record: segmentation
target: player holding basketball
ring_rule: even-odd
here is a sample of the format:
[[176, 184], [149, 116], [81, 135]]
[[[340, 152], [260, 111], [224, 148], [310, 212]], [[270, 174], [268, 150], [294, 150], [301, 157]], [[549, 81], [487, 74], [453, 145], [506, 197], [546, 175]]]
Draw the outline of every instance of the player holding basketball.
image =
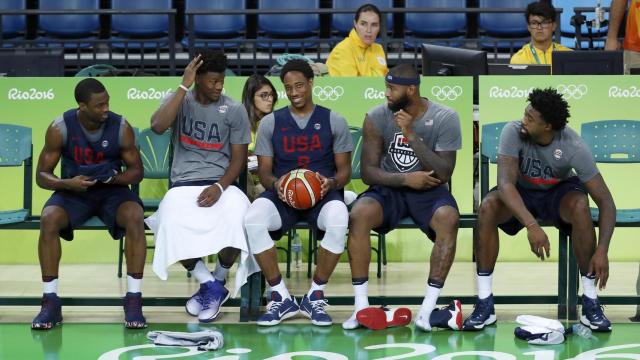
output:
[[[258, 172], [261, 183], [267, 190], [251, 204], [244, 222], [250, 247], [272, 290], [271, 300], [267, 306], [267, 312], [258, 319], [257, 324], [267, 326], [279, 324], [283, 320], [302, 312], [314, 325], [327, 326], [332, 324], [332, 319], [324, 309], [328, 304], [324, 296], [324, 289], [344, 249], [348, 217], [348, 211], [343, 199], [343, 187], [350, 181], [352, 140], [346, 121], [342, 116], [326, 108], [314, 104], [312, 100], [313, 72], [307, 61], [291, 60], [283, 67], [280, 77], [291, 105], [280, 109], [262, 119], [258, 131], [255, 151], [259, 164]], [[305, 220], [324, 233], [318, 249], [318, 261], [311, 288], [299, 304], [286, 287], [278, 268], [276, 248], [272, 239], [278, 239], [300, 220]], [[296, 210], [285, 203], [284, 195], [280, 188], [281, 182], [288, 172], [297, 168], [305, 168], [316, 172], [322, 184], [321, 192], [322, 200], [309, 210]]]
[[[61, 257], [60, 235], [67, 240], [73, 240], [73, 229], [81, 225], [92, 216], [98, 216], [105, 224], [114, 240], [126, 235], [125, 250], [127, 262], [127, 292], [124, 299], [125, 326], [129, 328], [146, 328], [146, 321], [142, 313], [141, 285], [146, 254], [142, 202], [136, 194], [129, 189], [127, 185], [139, 183], [143, 176], [143, 168], [132, 128], [122, 116], [109, 111], [109, 95], [102, 83], [90, 77], [77, 83], [75, 90], [75, 98], [79, 107], [67, 111], [50, 125], [45, 135], [45, 144], [38, 161], [36, 180], [40, 187], [55, 191], [44, 207], [41, 218], [38, 251], [41, 268], [44, 291], [41, 310], [32, 323], [32, 329], [46, 330], [62, 322], [61, 303], [57, 295], [59, 262]], [[61, 158], [65, 174], [62, 179], [54, 175], [54, 171]], [[85, 284], [91, 283], [91, 278], [86, 277]], [[123, 164], [127, 169], [122, 171]]]
[[[455, 253], [459, 214], [456, 202], [450, 193], [446, 184], [450, 180], [455, 164], [457, 150], [461, 148], [460, 119], [455, 111], [419, 95], [420, 76], [411, 65], [402, 64], [391, 69], [385, 78], [387, 104], [377, 106], [368, 112], [364, 120], [361, 170], [363, 181], [370, 186], [357, 200], [350, 214], [348, 247], [355, 298], [355, 313], [342, 325], [344, 329], [355, 329], [362, 324], [375, 329], [378, 324], [389, 325], [402, 325], [408, 323], [411, 317], [377, 309], [368, 309], [357, 317], [358, 311], [368, 308], [368, 276], [370, 260], [370, 231], [374, 229], [379, 232], [386, 233], [394, 228], [402, 218], [410, 216], [420, 228], [435, 243], [431, 255], [427, 292], [415, 322], [417, 328], [429, 332], [432, 326], [459, 329], [461, 322], [460, 302], [456, 301], [445, 309], [434, 311], [435, 304], [453, 261]], [[367, 322], [359, 323], [357, 318], [361, 318]]]
[[[608, 250], [615, 223], [615, 205], [609, 190], [597, 168], [589, 149], [577, 133], [566, 126], [569, 115], [568, 104], [556, 90], [550, 89], [534, 89], [529, 95], [523, 119], [506, 124], [501, 134], [498, 152], [498, 184], [483, 200], [479, 209], [478, 236], [475, 252], [477, 271], [478, 299], [473, 313], [464, 321], [464, 330], [477, 330], [496, 322], [492, 291], [492, 274], [497, 259], [499, 246], [498, 228], [513, 236], [525, 227], [532, 252], [542, 260], [549, 256], [550, 244], [547, 236], [537, 221], [552, 222], [556, 227], [571, 234], [574, 253], [579, 266], [583, 288], [581, 322], [595, 331], [611, 331], [611, 324], [604, 314], [597, 298], [596, 287], [599, 282], [600, 290], [605, 287], [609, 275]], [[599, 241], [597, 245], [594, 227], [590, 213], [588, 195], [592, 197], [599, 209]]]

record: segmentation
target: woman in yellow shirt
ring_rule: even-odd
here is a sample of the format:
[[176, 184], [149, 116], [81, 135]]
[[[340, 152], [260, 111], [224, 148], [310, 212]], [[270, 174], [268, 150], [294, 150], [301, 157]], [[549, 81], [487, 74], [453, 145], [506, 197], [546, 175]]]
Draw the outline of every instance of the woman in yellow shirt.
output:
[[530, 3], [526, 9], [525, 15], [528, 25], [528, 29], [531, 35], [531, 42], [523, 46], [517, 53], [513, 55], [510, 61], [511, 64], [542, 64], [551, 65], [552, 61], [552, 51], [571, 51], [571, 49], [557, 43], [553, 43], [553, 35], [557, 27], [556, 18], [556, 11], [549, 1], [542, 1]]
[[252, 141], [249, 146], [249, 168], [250, 174], [247, 180], [247, 196], [253, 201], [258, 195], [264, 191], [264, 187], [260, 183], [256, 173], [257, 168], [252, 169], [252, 164], [258, 164], [253, 153], [255, 146], [256, 135], [260, 120], [266, 115], [272, 112], [277, 101], [277, 93], [275, 87], [265, 76], [254, 74], [247, 79], [244, 86], [242, 96], [242, 102], [247, 112], [251, 127], [251, 135]]
[[357, 9], [354, 21], [354, 27], [347, 38], [340, 42], [331, 52], [326, 62], [330, 76], [385, 76], [388, 70], [385, 53], [381, 45], [374, 42], [380, 30], [380, 25], [381, 15], [379, 9], [374, 5], [370, 4], [366, 4]]

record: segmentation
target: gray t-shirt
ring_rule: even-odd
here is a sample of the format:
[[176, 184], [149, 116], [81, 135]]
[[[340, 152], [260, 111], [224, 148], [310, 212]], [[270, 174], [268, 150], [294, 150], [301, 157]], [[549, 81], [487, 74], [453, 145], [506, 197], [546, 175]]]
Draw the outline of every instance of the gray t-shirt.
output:
[[572, 129], [567, 127], [556, 133], [551, 143], [543, 146], [530, 141], [520, 139], [521, 121], [514, 121], [506, 124], [501, 133], [498, 154], [511, 157], [518, 157], [520, 172], [518, 178], [518, 184], [526, 189], [541, 190], [550, 189], [563, 180], [577, 175], [582, 182], [590, 180], [599, 173], [597, 167], [587, 146], [581, 137]]
[[[403, 135], [401, 129], [396, 125], [393, 112], [384, 104], [372, 108], [367, 114], [373, 125], [381, 134], [383, 138], [384, 152], [380, 161], [380, 168], [388, 172], [412, 172], [426, 170], [430, 170], [423, 167], [407, 140]], [[448, 107], [428, 100], [428, 110], [418, 119], [414, 120], [412, 129], [428, 148], [434, 151], [455, 151], [460, 149], [462, 144], [460, 120], [456, 111]]]
[[[104, 129], [104, 123], [96, 132], [88, 132], [80, 123], [80, 127], [85, 135], [89, 141], [94, 142], [98, 141], [102, 137]], [[57, 127], [61, 133], [63, 144], [66, 144], [67, 138], [67, 129], [66, 124], [64, 121], [64, 117], [60, 116], [54, 120], [53, 125]], [[119, 134], [119, 144], [122, 144], [122, 140], [126, 123], [124, 116], [121, 119]]]
[[[250, 125], [245, 108], [239, 103], [222, 94], [217, 102], [206, 105], [202, 105], [195, 100], [193, 92], [188, 91], [177, 114], [173, 127], [173, 160], [171, 170], [171, 182], [210, 180], [217, 180], [223, 176], [230, 163], [231, 152], [229, 144], [249, 144], [251, 140]], [[166, 102], [171, 94], [162, 101]]]
[[[353, 141], [345, 118], [332, 110], [330, 113], [330, 122], [333, 139], [333, 150], [334, 154], [349, 152], [353, 151]], [[254, 153], [259, 156], [274, 156], [272, 138], [275, 125], [275, 118], [272, 112], [261, 119], [256, 138], [256, 145]], [[314, 111], [312, 111], [308, 116], [300, 117], [293, 113], [290, 114], [296, 122], [300, 129], [305, 128]]]

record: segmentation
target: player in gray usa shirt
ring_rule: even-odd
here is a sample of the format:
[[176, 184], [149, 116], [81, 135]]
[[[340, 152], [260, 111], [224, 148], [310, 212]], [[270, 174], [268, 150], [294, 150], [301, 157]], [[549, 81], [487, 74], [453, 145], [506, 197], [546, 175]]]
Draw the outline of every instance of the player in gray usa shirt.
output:
[[[534, 89], [530, 94], [522, 121], [507, 123], [501, 135], [498, 156], [498, 186], [484, 198], [479, 210], [478, 237], [475, 253], [477, 269], [478, 298], [473, 314], [464, 321], [464, 330], [478, 330], [496, 321], [491, 287], [493, 270], [497, 259], [499, 246], [498, 227], [511, 236], [525, 227], [531, 250], [541, 261], [550, 255], [550, 241], [538, 221], [551, 223], [560, 230], [571, 234], [573, 247], [579, 266], [583, 288], [581, 322], [595, 331], [611, 331], [611, 324], [604, 314], [597, 299], [596, 286], [604, 289], [609, 275], [608, 250], [615, 223], [615, 206], [609, 190], [597, 168], [591, 154], [583, 140], [571, 129], [566, 127], [569, 114], [568, 104], [555, 89]], [[597, 244], [587, 195], [591, 196], [599, 209], [599, 240]]]

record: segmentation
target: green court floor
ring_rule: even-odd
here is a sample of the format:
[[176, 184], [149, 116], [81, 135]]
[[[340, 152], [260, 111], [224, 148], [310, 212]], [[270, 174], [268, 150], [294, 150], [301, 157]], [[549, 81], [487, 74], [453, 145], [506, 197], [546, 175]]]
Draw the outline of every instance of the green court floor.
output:
[[[338, 325], [326, 328], [300, 324], [287, 324], [263, 329], [253, 324], [226, 324], [211, 326], [203, 326], [196, 324], [154, 324], [144, 331], [125, 330], [121, 324], [66, 324], [48, 332], [32, 331], [27, 324], [0, 324], [0, 359], [97, 359], [104, 360], [127, 359], [149, 360], [154, 359], [267, 359], [271, 360], [336, 359], [496, 359], [500, 360], [523, 359], [543, 360], [560, 359], [640, 359], [640, 324], [616, 324], [611, 334], [596, 334], [597, 339], [588, 340], [572, 335], [565, 344], [550, 346], [534, 346], [513, 337], [514, 323], [500, 323], [479, 333], [443, 331], [428, 333], [416, 331], [413, 326], [376, 331], [365, 330], [345, 331]], [[215, 328], [224, 334], [224, 348], [214, 352], [202, 352], [188, 348], [156, 347], [145, 338], [147, 330], [196, 331], [205, 328]]]

